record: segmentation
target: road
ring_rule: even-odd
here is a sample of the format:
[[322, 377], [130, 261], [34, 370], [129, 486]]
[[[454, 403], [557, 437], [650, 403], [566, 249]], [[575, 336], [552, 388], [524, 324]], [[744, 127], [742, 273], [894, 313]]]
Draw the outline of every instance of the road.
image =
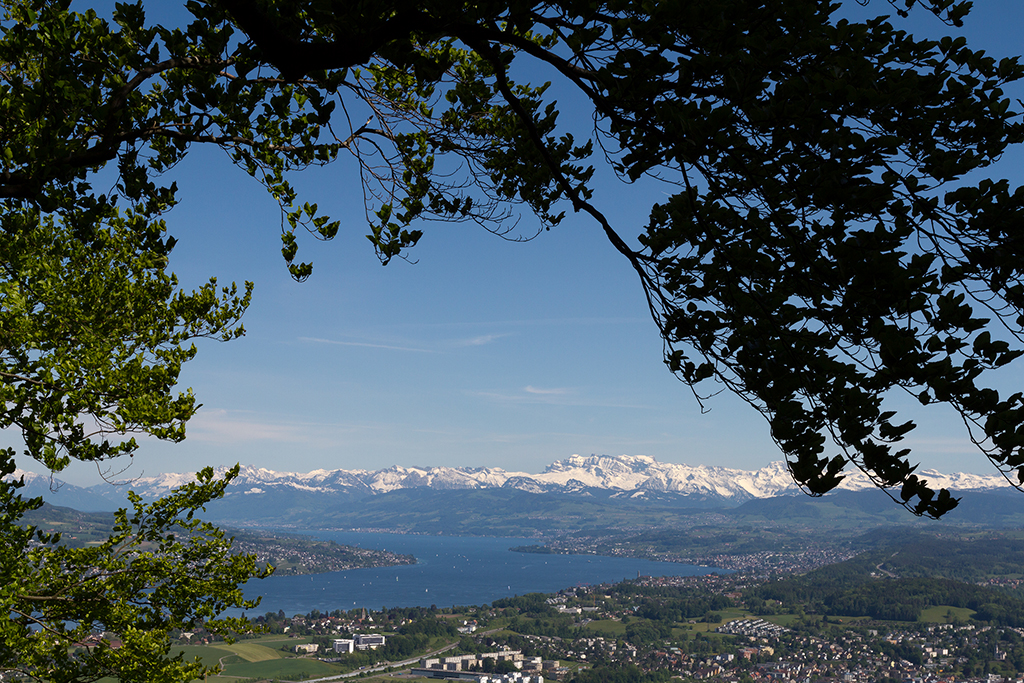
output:
[[455, 642], [444, 647], [417, 657], [397, 662], [392, 662], [384, 665], [366, 668], [351, 672], [318, 679], [309, 679], [304, 683], [317, 683], [340, 680], [347, 678], [355, 677], [363, 673], [375, 673], [398, 668], [408, 667], [417, 663], [423, 658], [429, 658], [451, 650], [457, 647], [459, 643]]
[[[324, 683], [354, 677], [364, 673], [375, 673], [412, 666], [424, 658], [430, 658], [451, 650], [457, 647], [459, 643], [458, 641], [437, 650], [409, 659], [398, 662], [392, 662], [385, 665], [361, 669], [356, 671], [317, 679], [309, 679], [304, 683]], [[492, 630], [482, 632], [478, 635], [489, 635], [502, 629], [490, 629]]]
[[[891, 578], [899, 578], [895, 574], [887, 570], [881, 568], [885, 561], [884, 561], [876, 565], [876, 570], [881, 573], [883, 573], [887, 576]], [[895, 551], [891, 557], [894, 557], [899, 554], [899, 551]]]

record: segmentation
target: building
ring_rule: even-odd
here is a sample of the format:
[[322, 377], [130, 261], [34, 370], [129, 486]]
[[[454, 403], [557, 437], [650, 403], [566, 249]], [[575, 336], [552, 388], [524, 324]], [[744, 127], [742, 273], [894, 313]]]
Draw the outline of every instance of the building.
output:
[[541, 668], [541, 658], [531, 658], [527, 661], [523, 656], [521, 650], [503, 650], [505, 651], [479, 654], [471, 654], [440, 658], [424, 658], [419, 661], [423, 670], [450, 672], [464, 672], [468, 670], [481, 668], [483, 660], [490, 659], [497, 661], [510, 661], [516, 668]]
[[350, 653], [355, 651], [355, 641], [352, 639], [334, 639], [332, 645], [333, 651], [337, 653]]
[[448, 670], [437, 668], [413, 668], [411, 672], [413, 676], [417, 676], [435, 679], [466, 681], [473, 681], [477, 683], [544, 683], [543, 676], [535, 674], [531, 675], [517, 672], [506, 674], [491, 674]]
[[386, 645], [386, 637], [381, 634], [355, 634], [353, 637], [355, 649], [360, 650], [374, 649]]

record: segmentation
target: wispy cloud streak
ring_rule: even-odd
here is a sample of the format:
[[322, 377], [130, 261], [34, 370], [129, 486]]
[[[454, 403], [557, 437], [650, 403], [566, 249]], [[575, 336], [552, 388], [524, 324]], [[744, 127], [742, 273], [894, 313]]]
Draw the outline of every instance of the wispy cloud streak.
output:
[[360, 347], [423, 353], [438, 353], [438, 351], [429, 349], [364, 342], [352, 342], [326, 339], [322, 338], [300, 337], [298, 341], [335, 345]]
[[509, 336], [508, 334], [488, 334], [466, 339], [455, 341], [455, 345], [460, 347], [479, 346], [485, 345], [504, 337]]
[[539, 395], [564, 395], [570, 393], [570, 390], [566, 388], [538, 388], [528, 384], [524, 389], [527, 393]]
[[523, 389], [522, 393], [505, 393], [481, 391], [467, 392], [471, 395], [503, 403], [550, 405], [567, 406], [582, 406], [594, 408], [615, 408], [648, 410], [649, 406], [600, 400], [578, 395], [577, 389], [566, 388], [540, 389], [530, 386]]

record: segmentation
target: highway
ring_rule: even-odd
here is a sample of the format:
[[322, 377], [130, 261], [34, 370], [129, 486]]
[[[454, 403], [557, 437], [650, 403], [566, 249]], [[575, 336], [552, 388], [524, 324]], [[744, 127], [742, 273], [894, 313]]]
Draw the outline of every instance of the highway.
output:
[[444, 647], [417, 657], [397, 662], [392, 662], [378, 666], [369, 667], [350, 672], [317, 679], [308, 679], [305, 683], [317, 683], [340, 680], [347, 678], [355, 677], [363, 673], [374, 673], [403, 668], [412, 666], [424, 658], [430, 658], [451, 650], [457, 647], [459, 643], [457, 641]]

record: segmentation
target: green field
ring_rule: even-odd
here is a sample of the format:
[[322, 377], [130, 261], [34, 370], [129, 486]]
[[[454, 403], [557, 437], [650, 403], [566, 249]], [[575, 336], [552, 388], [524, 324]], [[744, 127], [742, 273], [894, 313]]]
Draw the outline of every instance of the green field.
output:
[[[272, 643], [265, 645], [253, 642], [240, 641], [230, 645], [224, 643], [208, 646], [186, 646], [175, 648], [172, 653], [182, 652], [187, 660], [200, 659], [207, 665], [214, 665], [220, 660], [224, 665], [223, 677], [258, 678], [282, 678], [317, 677], [340, 673], [342, 668], [313, 659], [293, 657], [282, 651], [271, 647]], [[289, 644], [301, 642], [301, 639], [288, 640]]]
[[308, 677], [321, 677], [341, 672], [341, 668], [313, 659], [293, 658], [247, 662], [226, 663], [223, 675], [247, 678], [297, 678], [301, 675]]
[[715, 612], [719, 617], [718, 621], [708, 623], [701, 621], [691, 624], [693, 631], [702, 632], [714, 631], [726, 623], [737, 619], [752, 618], [751, 613], [745, 610], [737, 608], [726, 608], [728, 609], [716, 610]]
[[607, 620], [595, 620], [590, 622], [585, 628], [603, 636], [610, 636], [615, 637], [624, 635], [626, 627], [619, 621], [609, 619]]
[[737, 619], [748, 618], [752, 618], [751, 612], [738, 608], [728, 608], [715, 611], [720, 616], [720, 620], [717, 624], [713, 622], [712, 627], [714, 628], [730, 621]]
[[924, 609], [919, 616], [918, 621], [929, 623], [950, 623], [953, 621], [966, 621], [972, 617], [976, 612], [967, 608], [944, 606], [940, 605]]
[[760, 618], [768, 622], [787, 627], [800, 618], [798, 615], [792, 614], [781, 614], [779, 615], [769, 615], [761, 616]]
[[172, 654], [183, 653], [186, 660], [198, 659], [208, 666], [223, 664], [223, 677], [258, 678], [297, 678], [301, 675], [307, 677], [330, 675], [341, 671], [338, 667], [312, 660], [293, 657], [277, 648], [284, 643], [292, 645], [309, 640], [307, 639], [284, 639], [278, 638], [260, 638], [265, 644], [252, 640], [235, 642], [234, 644], [220, 643], [207, 646], [181, 646], [173, 649]]
[[202, 660], [208, 665], [215, 664], [217, 659], [222, 655], [209, 647], [205, 646], [180, 646], [171, 648], [171, 655], [175, 655], [182, 652], [186, 661], [190, 661], [198, 659]]
[[212, 646], [219, 650], [223, 650], [237, 655], [246, 662], [259, 662], [284, 658], [284, 653], [280, 650], [276, 650], [264, 645], [242, 641], [244, 642], [237, 642], [231, 645], [221, 644]]

